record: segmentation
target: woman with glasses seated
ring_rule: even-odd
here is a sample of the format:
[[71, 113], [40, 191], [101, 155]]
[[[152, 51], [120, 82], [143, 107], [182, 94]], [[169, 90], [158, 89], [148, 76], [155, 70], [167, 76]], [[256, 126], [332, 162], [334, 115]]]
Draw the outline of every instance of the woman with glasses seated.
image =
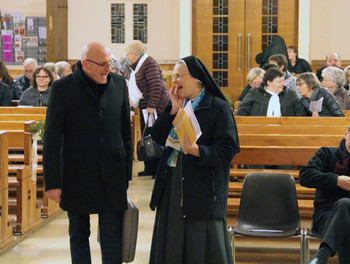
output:
[[[145, 44], [138, 40], [131, 41], [126, 49], [127, 57], [130, 61], [132, 70], [129, 81], [129, 95], [133, 108], [139, 107], [140, 111], [141, 131], [143, 131], [147, 122], [144, 118], [142, 110], [147, 109], [148, 115], [154, 114], [155, 109], [158, 117], [162, 113], [165, 107], [170, 100], [169, 92], [163, 79], [161, 68], [155, 60], [146, 53], [147, 49]], [[145, 170], [138, 173], [139, 176], [155, 175], [159, 160], [159, 159], [149, 161], [145, 161]], [[145, 135], [150, 134], [147, 130]]]
[[292, 90], [285, 87], [284, 80], [284, 74], [279, 68], [272, 67], [265, 72], [262, 85], [256, 89], [252, 89], [244, 98], [240, 104], [236, 115], [245, 116], [266, 116], [270, 117], [291, 116], [306, 116], [305, 112], [300, 102], [296, 93]]
[[297, 88], [301, 96], [302, 96], [300, 100], [308, 116], [316, 117], [325, 116], [344, 116], [344, 115], [340, 106], [334, 95], [326, 88], [322, 87], [317, 77], [314, 73], [307, 72], [300, 74], [297, 78]]
[[256, 88], [260, 87], [261, 83], [262, 83], [265, 71], [262, 69], [258, 67], [254, 67], [249, 71], [247, 75], [247, 79], [249, 83], [247, 85], [243, 90], [241, 94], [238, 99], [240, 101], [244, 100], [243, 99], [251, 89], [252, 88]]
[[52, 72], [43, 66], [39, 66], [33, 73], [33, 77], [31, 81], [32, 82], [32, 86], [23, 92], [22, 96], [21, 94], [19, 105], [35, 106], [39, 107], [40, 106], [47, 106], [50, 93], [51, 90], [50, 87], [54, 79]]

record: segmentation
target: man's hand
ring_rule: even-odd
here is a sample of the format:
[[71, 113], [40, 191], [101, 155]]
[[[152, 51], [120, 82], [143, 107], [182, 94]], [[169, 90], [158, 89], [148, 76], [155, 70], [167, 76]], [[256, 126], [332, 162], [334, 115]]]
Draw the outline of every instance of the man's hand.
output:
[[56, 202], [57, 203], [59, 203], [61, 200], [60, 195], [61, 197], [61, 189], [57, 188], [58, 189], [53, 189], [46, 191], [46, 196], [47, 194], [48, 198]]
[[338, 176], [337, 181], [338, 188], [339, 187], [347, 191], [350, 191], [350, 178], [349, 176], [341, 175], [342, 176]]

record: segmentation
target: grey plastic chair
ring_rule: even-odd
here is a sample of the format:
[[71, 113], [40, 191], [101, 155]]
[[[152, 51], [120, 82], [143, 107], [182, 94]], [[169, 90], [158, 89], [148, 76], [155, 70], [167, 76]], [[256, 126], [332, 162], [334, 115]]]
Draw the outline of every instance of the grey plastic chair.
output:
[[300, 237], [300, 263], [304, 263], [305, 257], [304, 255], [306, 230], [301, 229], [295, 184], [294, 178], [290, 174], [272, 173], [251, 173], [246, 176], [243, 183], [237, 223], [230, 231], [233, 257], [235, 258], [235, 250], [234, 239], [235, 235], [249, 236], [254, 237], [260, 237], [279, 238], [296, 236]]

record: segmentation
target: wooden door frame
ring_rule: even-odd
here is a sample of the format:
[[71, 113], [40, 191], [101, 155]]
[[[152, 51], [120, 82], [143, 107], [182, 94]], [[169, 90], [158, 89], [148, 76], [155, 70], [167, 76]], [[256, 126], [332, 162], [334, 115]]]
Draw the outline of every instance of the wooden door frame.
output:
[[46, 0], [46, 9], [47, 31], [47, 62], [68, 61], [68, 0]]

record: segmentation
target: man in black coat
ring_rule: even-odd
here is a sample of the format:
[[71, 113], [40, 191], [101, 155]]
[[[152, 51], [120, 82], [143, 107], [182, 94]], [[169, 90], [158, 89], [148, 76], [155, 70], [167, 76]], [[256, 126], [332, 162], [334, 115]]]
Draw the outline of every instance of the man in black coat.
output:
[[339, 147], [321, 147], [312, 159], [300, 170], [299, 179], [301, 185], [312, 188], [316, 188], [316, 192], [314, 204], [313, 229], [322, 235], [322, 240], [319, 250], [313, 258], [306, 264], [323, 264], [327, 263], [329, 257], [334, 255], [338, 251], [339, 261], [340, 264], [350, 264], [350, 252], [349, 250], [350, 242], [350, 164], [350, 125], [345, 134], [345, 138], [341, 141]]
[[90, 228], [89, 214], [99, 214], [100, 240], [103, 263], [121, 263], [122, 235], [122, 223], [123, 213], [127, 206], [127, 194], [128, 182], [131, 178], [132, 172], [132, 154], [129, 99], [125, 79], [118, 75], [110, 73], [113, 62], [108, 51], [101, 43], [89, 43], [84, 47], [82, 57], [74, 73], [53, 83], [46, 116], [43, 159], [46, 193], [49, 198], [60, 203], [60, 207], [68, 212], [70, 244], [72, 263], [91, 263], [89, 242]]

